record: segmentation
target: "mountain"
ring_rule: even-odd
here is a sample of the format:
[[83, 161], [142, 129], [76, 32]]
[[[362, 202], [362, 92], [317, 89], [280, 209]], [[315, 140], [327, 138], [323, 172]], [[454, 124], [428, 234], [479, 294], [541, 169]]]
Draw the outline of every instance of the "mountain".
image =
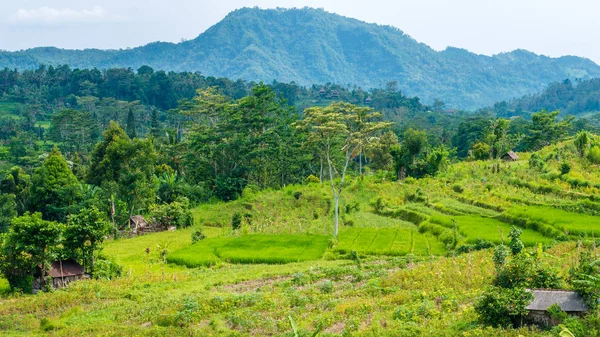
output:
[[540, 111], [544, 109], [550, 111], [560, 110], [562, 114], [579, 116], [600, 111], [600, 77], [587, 80], [578, 80], [574, 83], [568, 79], [558, 82], [551, 83], [540, 93], [528, 95], [508, 101], [503, 101], [495, 104], [493, 107], [494, 112], [500, 116], [518, 116]]
[[566, 79], [600, 77], [600, 66], [587, 59], [571, 56], [552, 58], [521, 50], [490, 56], [478, 55], [463, 49], [451, 48], [439, 52], [415, 40], [397, 28], [372, 24], [311, 8], [295, 9], [274, 9], [242, 8], [231, 13], [195, 39], [177, 44], [158, 42], [127, 50], [69, 50], [47, 47], [14, 52], [0, 52], [0, 67], [34, 68], [41, 64], [65, 64], [81, 68], [139, 67], [146, 64], [156, 69], [174, 71], [198, 71], [211, 76], [267, 81], [294, 82], [305, 85], [330, 82], [366, 87], [384, 87], [388, 82], [397, 81], [399, 89], [410, 95], [417, 95], [427, 103], [439, 98], [452, 107], [473, 108], [491, 105], [496, 102], [540, 91], [549, 83]]

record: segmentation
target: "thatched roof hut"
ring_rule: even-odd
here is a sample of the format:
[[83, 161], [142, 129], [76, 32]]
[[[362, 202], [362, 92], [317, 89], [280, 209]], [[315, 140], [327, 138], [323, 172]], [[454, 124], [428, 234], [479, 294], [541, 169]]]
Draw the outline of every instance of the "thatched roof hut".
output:
[[555, 325], [558, 323], [553, 321], [547, 312], [548, 308], [554, 304], [557, 304], [561, 309], [563, 311], [570, 315], [577, 316], [581, 315], [589, 309], [580, 295], [573, 291], [559, 290], [530, 290], [533, 295], [533, 299], [531, 302], [526, 308], [529, 312], [527, 320], [535, 324], [544, 326]]
[[148, 227], [149, 227], [148, 223], [143, 216], [139, 215], [134, 215], [136, 216], [131, 216], [127, 224], [128, 228], [130, 228], [133, 232], [137, 232], [139, 230], [143, 230]]
[[512, 151], [508, 151], [507, 153], [502, 156], [502, 160], [507, 161], [515, 161], [519, 160], [519, 156], [514, 152]]

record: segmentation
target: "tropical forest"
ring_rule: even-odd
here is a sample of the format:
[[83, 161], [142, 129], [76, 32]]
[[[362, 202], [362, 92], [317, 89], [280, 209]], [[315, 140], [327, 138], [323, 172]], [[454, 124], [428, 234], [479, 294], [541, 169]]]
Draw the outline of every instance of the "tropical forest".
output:
[[437, 52], [393, 27], [369, 24], [318, 9], [237, 9], [196, 39], [177, 43], [156, 43], [124, 50], [38, 48], [0, 53], [0, 336], [511, 336], [600, 337], [600, 65], [574, 56], [552, 58], [521, 50], [489, 57], [454, 48]]

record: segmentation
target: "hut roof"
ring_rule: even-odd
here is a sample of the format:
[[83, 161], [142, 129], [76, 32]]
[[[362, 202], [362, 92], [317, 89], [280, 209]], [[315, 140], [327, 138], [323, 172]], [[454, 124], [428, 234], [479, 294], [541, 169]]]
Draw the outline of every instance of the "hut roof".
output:
[[148, 226], [148, 224], [144, 217], [140, 215], [134, 215], [136, 216], [131, 216], [129, 220], [129, 226], [132, 228], [143, 228]]
[[52, 262], [51, 268], [47, 274], [53, 278], [67, 277], [72, 276], [83, 275], [85, 271], [83, 267], [75, 261], [71, 260], [66, 260], [61, 262], [57, 261]]
[[514, 160], [518, 160], [519, 158], [519, 157], [516, 153], [512, 151], [508, 151], [503, 157], [508, 157]]
[[552, 304], [558, 304], [563, 311], [568, 312], [584, 312], [588, 310], [588, 308], [583, 301], [583, 299], [576, 292], [563, 290], [530, 290], [533, 295], [533, 300], [526, 308], [527, 310], [546, 311]]

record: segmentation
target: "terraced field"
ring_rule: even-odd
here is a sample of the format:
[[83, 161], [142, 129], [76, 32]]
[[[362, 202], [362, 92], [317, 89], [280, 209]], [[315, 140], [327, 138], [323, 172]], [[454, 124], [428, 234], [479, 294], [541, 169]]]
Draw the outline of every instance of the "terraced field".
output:
[[419, 233], [416, 228], [352, 228], [344, 229], [340, 234], [338, 243], [335, 250], [342, 253], [347, 253], [353, 251], [367, 255], [377, 255], [400, 256], [411, 254], [424, 256], [435, 255], [442, 255], [446, 253], [445, 247], [433, 236]]
[[280, 264], [316, 260], [320, 259], [329, 244], [327, 236], [309, 235], [258, 235], [245, 235], [238, 237], [221, 237], [203, 240], [167, 255], [166, 261], [190, 267], [209, 266], [224, 262], [242, 264], [255, 264], [259, 263], [272, 264]]

